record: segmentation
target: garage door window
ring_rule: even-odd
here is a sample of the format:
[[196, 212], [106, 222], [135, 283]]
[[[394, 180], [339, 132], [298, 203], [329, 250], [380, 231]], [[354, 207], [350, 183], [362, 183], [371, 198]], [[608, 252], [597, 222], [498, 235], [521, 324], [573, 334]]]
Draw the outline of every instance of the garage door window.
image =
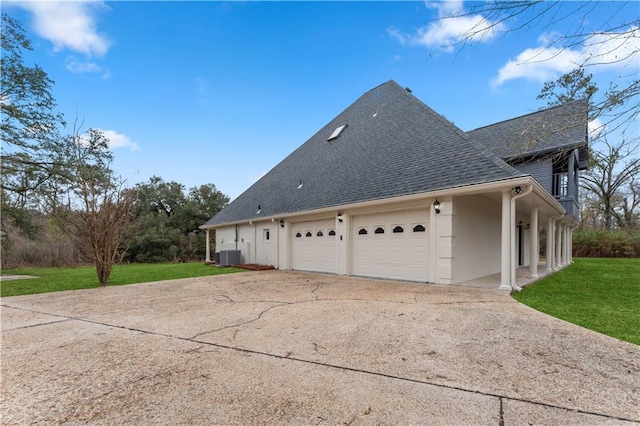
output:
[[318, 230], [316, 236], [318, 237], [320, 237], [324, 236], [324, 235], [322, 230]]
[[376, 234], [384, 234], [385, 232], [384, 228], [382, 227], [377, 227], [374, 232]]
[[401, 226], [395, 226], [393, 229], [393, 233], [403, 233], [404, 231], [403, 227]]
[[307, 237], [312, 237], [312, 233], [309, 231], [307, 231], [305, 235]]
[[328, 234], [330, 236], [334, 236], [336, 235], [335, 230], [334, 231], [333, 229], [329, 231]]
[[301, 238], [302, 236], [300, 232], [296, 233], [296, 238]]
[[361, 228], [358, 232], [359, 235], [367, 235], [368, 233], [366, 228]]
[[413, 227], [413, 232], [425, 232], [425, 227], [423, 225], [419, 224], [418, 224]]

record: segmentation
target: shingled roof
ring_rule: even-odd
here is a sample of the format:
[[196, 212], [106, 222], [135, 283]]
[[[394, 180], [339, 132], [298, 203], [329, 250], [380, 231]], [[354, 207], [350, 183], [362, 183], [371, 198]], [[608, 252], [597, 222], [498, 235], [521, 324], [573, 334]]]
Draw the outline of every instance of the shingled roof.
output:
[[476, 129], [468, 132], [469, 136], [485, 145], [501, 158], [505, 160], [512, 160], [518, 158], [526, 158], [560, 150], [579, 147], [587, 145], [587, 121], [588, 99], [581, 99], [558, 106], [542, 110], [498, 123]]
[[[524, 175], [508, 165], [484, 146], [472, 140], [461, 130], [438, 114], [392, 80], [367, 92], [211, 219], [204, 226], [216, 225], [349, 204], [502, 180]], [[346, 125], [335, 139], [328, 140], [339, 127]]]

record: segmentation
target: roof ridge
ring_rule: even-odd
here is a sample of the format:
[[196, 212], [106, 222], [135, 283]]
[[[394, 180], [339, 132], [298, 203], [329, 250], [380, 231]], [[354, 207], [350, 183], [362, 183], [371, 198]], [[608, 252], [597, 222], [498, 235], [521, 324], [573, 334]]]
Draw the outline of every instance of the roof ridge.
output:
[[565, 108], [573, 104], [581, 102], [588, 101], [588, 98], [582, 98], [574, 100], [559, 105], [555, 105], [547, 108], [539, 109], [535, 111], [518, 116], [507, 119], [497, 122], [478, 127], [467, 132], [472, 132], [489, 127], [512, 121], [523, 119], [523, 118], [550, 111], [551, 110], [559, 108]]

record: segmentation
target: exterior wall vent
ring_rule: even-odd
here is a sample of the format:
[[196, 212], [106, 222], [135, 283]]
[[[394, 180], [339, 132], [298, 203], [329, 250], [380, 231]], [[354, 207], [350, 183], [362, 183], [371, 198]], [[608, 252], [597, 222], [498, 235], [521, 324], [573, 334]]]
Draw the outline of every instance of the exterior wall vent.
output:
[[334, 130], [334, 131], [327, 140], [328, 141], [330, 141], [337, 138], [341, 133], [347, 126], [347, 124], [343, 124], [345, 125], [340, 126]]

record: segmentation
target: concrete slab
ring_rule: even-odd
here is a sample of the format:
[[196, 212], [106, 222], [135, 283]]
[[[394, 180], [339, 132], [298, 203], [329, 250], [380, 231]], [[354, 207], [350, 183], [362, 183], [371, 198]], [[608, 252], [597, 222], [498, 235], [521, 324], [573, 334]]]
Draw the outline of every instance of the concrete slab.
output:
[[413, 424], [612, 423], [640, 422], [640, 347], [571, 325], [518, 304], [504, 291], [452, 286], [438, 286], [279, 271], [264, 271], [203, 278], [6, 298], [2, 298], [2, 379], [1, 406], [3, 423], [197, 423], [218, 424], [277, 423], [284, 424], [389, 423]]

